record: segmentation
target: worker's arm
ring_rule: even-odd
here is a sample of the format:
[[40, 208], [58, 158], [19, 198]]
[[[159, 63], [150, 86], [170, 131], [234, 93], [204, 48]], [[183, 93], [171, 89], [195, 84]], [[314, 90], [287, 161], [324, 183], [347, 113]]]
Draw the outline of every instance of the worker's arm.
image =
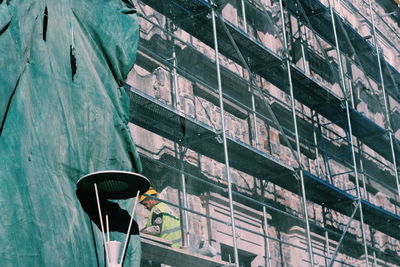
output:
[[144, 229], [140, 231], [147, 234], [155, 235], [157, 235], [161, 234], [163, 221], [163, 215], [158, 208], [156, 208], [153, 213], [153, 215], [151, 219], [151, 226], [148, 226], [144, 228]]

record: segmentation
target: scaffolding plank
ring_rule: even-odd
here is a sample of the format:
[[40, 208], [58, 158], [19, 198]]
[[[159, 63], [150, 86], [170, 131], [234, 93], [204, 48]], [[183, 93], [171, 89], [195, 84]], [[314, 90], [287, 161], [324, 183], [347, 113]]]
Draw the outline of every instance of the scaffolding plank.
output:
[[[349, 110], [350, 114], [350, 119], [352, 126], [353, 135], [360, 139], [365, 144], [386, 159], [391, 162], [393, 161], [391, 152], [389, 139], [386, 130], [364, 115], [350, 106]], [[313, 108], [319, 113], [344, 129], [348, 129], [347, 117], [346, 116], [346, 111], [341, 101], [332, 101], [332, 104], [317, 106]], [[400, 155], [400, 146], [394, 146], [395, 154], [398, 156]], [[395, 157], [398, 165], [400, 163], [400, 157]], [[399, 140], [395, 139], [396, 143], [400, 144]]]
[[[292, 77], [293, 87], [295, 98], [299, 100], [303, 103], [310, 107], [322, 105], [321, 106], [331, 103], [337, 103], [341, 101], [340, 97], [338, 96], [332, 91], [326, 87], [316, 80], [308, 76], [305, 72], [295, 65], [291, 64]], [[325, 114], [325, 115], [329, 116], [329, 114]]]
[[365, 222], [381, 232], [393, 237], [399, 240], [400, 238], [400, 216], [394, 214], [365, 200], [362, 200], [363, 209], [364, 213], [364, 218]]
[[[350, 217], [353, 209], [349, 203], [350, 202], [356, 201], [356, 198], [350, 194], [344, 191], [308, 172], [304, 172], [306, 190], [308, 200], [309, 200], [342, 213]], [[394, 214], [363, 199], [362, 201], [364, 218], [365, 223], [382, 232], [397, 239], [400, 239], [400, 216]], [[357, 220], [361, 220], [358, 212], [355, 217]]]
[[307, 197], [309, 200], [324, 206], [340, 212], [346, 215], [350, 216], [352, 209], [350, 203], [354, 201], [354, 197], [348, 193], [336, 187], [330, 183], [304, 170], [304, 174]]
[[[204, 155], [224, 163], [224, 153], [221, 140], [221, 133], [208, 125], [178, 111], [166, 104], [130, 86], [127, 91], [133, 104], [130, 121], [135, 124], [185, 146]], [[247, 144], [231, 137], [227, 136], [228, 150], [231, 166], [236, 169], [255, 176], [265, 179], [271, 176], [281, 175], [283, 173], [291, 174], [293, 170], [290, 166], [266, 153], [262, 152]], [[201, 138], [202, 142], [195, 142]]]
[[[283, 64], [281, 58], [268, 48], [232, 23], [224, 19], [224, 22], [231, 35], [235, 41], [244, 58], [247, 59], [248, 66], [255, 72], [264, 69], [268, 69], [268, 65], [274, 66]], [[218, 33], [227, 41], [220, 43], [230, 43], [229, 38], [222, 29], [218, 29]], [[242, 61], [241, 62], [240, 58], [234, 60], [239, 64], [242, 65]], [[225, 55], [229, 58], [229, 53]], [[236, 50], [234, 53], [236, 54]]]
[[166, 244], [165, 245], [165, 241], [151, 235], [141, 234], [142, 260], [149, 260], [160, 263], [178, 267], [187, 267], [189, 262], [191, 267], [211, 267], [228, 266], [229, 263], [218, 259], [192, 253], [185, 249], [173, 248]]
[[[386, 132], [383, 128], [367, 117], [353, 108], [349, 106], [350, 117], [353, 133], [355, 136], [363, 140], [371, 137], [381, 139]], [[340, 126], [344, 129], [348, 128], [347, 122], [347, 118], [345, 106], [343, 102], [334, 102], [330, 105], [323, 106], [315, 108], [323, 115], [327, 114], [327, 118], [328, 118], [336, 124]], [[375, 146], [371, 143], [372, 147]]]
[[378, 138], [382, 138], [386, 132], [386, 130], [364, 115], [353, 108], [350, 108], [350, 117], [354, 135], [361, 139], [363, 139], [371, 137]]
[[150, 6], [159, 12], [163, 14], [168, 12], [170, 17], [174, 19], [179, 19], [186, 16], [190, 16], [196, 14], [197, 12], [201, 12], [211, 7], [206, 0], [194, 0], [196, 1], [188, 0], [182, 0], [178, 1], [170, 0], [165, 0], [161, 1], [157, 0], [143, 0], [143, 2]]

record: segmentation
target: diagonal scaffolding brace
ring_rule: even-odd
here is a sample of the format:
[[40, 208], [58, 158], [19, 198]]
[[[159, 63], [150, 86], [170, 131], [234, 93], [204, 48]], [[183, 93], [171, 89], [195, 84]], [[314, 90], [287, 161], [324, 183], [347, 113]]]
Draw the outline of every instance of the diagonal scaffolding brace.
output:
[[[272, 117], [273, 121], [278, 128], [279, 131], [281, 132], [285, 142], [291, 151], [292, 154], [295, 158], [298, 164], [299, 168], [301, 167], [301, 163], [300, 159], [294, 151], [293, 147], [292, 147], [290, 142], [282, 127], [272, 109], [268, 101], [265, 96], [261, 90], [258, 86], [254, 86], [254, 84], [251, 84], [258, 92], [260, 96], [261, 96], [270, 116]], [[246, 70], [250, 73], [252, 73], [252, 72], [248, 64], [244, 58], [231, 34], [227, 28], [225, 24], [225, 22], [221, 15], [218, 12], [217, 14], [223, 28], [231, 42], [242, 63]]]
[[[357, 165], [353, 137], [352, 128], [349, 109], [349, 101], [346, 99], [345, 104], [346, 108], [347, 122], [349, 138], [349, 142], [351, 147], [351, 151], [354, 171], [356, 185], [356, 189], [357, 199], [361, 202], [361, 195], [359, 182]], [[341, 54], [336, 29], [335, 17], [333, 15], [333, 7], [330, 3], [330, 8], [332, 23], [334, 34], [336, 46], [336, 51], [338, 56], [339, 64], [340, 75], [343, 89], [346, 90], [346, 86], [345, 82], [344, 71], [340, 54]], [[366, 236], [364, 221], [363, 210], [361, 205], [359, 205], [360, 217], [362, 237], [364, 246], [364, 252], [366, 259], [366, 266], [369, 266], [368, 252]]]
[[361, 202], [362, 201], [358, 200], [356, 205], [350, 218], [347, 224], [346, 225], [344, 230], [339, 240], [339, 242], [335, 250], [330, 259], [328, 266], [331, 267], [333, 266], [335, 259], [337, 255], [345, 237], [346, 233], [347, 233], [352, 221], [353, 221], [355, 215], [357, 211], [361, 204]]

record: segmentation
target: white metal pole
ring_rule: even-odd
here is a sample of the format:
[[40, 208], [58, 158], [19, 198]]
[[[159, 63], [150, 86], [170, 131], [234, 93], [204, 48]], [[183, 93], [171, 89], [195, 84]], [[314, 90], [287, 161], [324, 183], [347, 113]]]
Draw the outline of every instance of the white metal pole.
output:
[[245, 8], [245, 4], [244, 0], [241, 0], [241, 8], [243, 19], [243, 23], [245, 32], [247, 33], [248, 29], [247, 31], [247, 21]]
[[183, 229], [184, 233], [183, 246], [189, 246], [190, 239], [189, 238], [189, 232], [188, 225], [189, 227], [188, 213], [186, 210], [188, 206], [187, 201], [186, 177], [183, 172], [184, 164], [184, 153], [182, 152], [182, 148], [183, 147], [179, 146], [179, 152], [178, 150], [179, 156], [181, 173], [181, 177], [180, 181], [181, 181], [183, 204], [183, 208], [181, 212], [183, 213], [184, 226]]
[[325, 253], [326, 259], [325, 257], [326, 266], [328, 266], [329, 262], [330, 249], [329, 238], [328, 231], [325, 230], [325, 245], [326, 249]]
[[173, 38], [172, 43], [173, 49], [172, 53], [173, 59], [173, 100], [172, 102], [174, 107], [178, 109], [179, 105], [179, 101], [178, 84], [177, 63], [178, 65], [177, 61], [175, 45], [175, 39], [173, 35], [172, 40]]
[[[189, 243], [188, 219], [188, 215], [186, 210], [187, 206], [187, 197], [186, 182], [186, 178], [182, 171], [184, 164], [183, 165], [184, 156], [182, 150], [182, 146], [178, 145], [178, 157], [180, 162], [181, 168], [180, 179], [182, 190], [182, 196], [183, 200], [182, 203], [184, 209], [181, 209], [183, 220], [183, 237], [184, 235], [183, 242], [182, 246], [187, 246]], [[176, 54], [175, 41], [174, 30], [172, 33], [173, 58], [173, 97], [174, 97], [173, 101], [173, 105], [178, 111], [180, 102], [179, 99], [179, 95], [178, 72], [177, 74], [178, 63]], [[171, 22], [171, 28], [174, 26]]]
[[364, 193], [362, 196], [363, 198], [368, 199], [368, 194], [366, 186], [365, 172], [363, 162], [363, 153], [362, 144], [359, 142], [358, 146], [360, 158], [359, 160], [360, 164], [361, 176], [363, 185], [363, 189]]
[[268, 222], [266, 208], [267, 207], [263, 206], [263, 212], [264, 226], [265, 236], [266, 234], [265, 241], [265, 250], [266, 256], [265, 254], [266, 260], [266, 267], [272, 267], [270, 251], [269, 237], [268, 226]]
[[312, 110], [312, 114], [313, 130], [313, 136], [315, 148], [316, 159], [317, 167], [317, 175], [318, 177], [322, 177], [322, 173], [320, 163], [319, 157], [320, 159], [319, 153], [317, 137], [316, 128], [316, 122], [314, 118], [317, 115], [315, 110]]
[[[352, 155], [353, 165], [355, 177], [356, 184], [357, 198], [360, 216], [362, 236], [363, 239], [364, 251], [366, 259], [366, 266], [369, 266], [369, 260], [367, 244], [363, 214], [363, 210], [361, 202], [362, 197], [361, 196], [359, 182], [358, 172], [355, 154], [354, 147], [351, 122], [349, 109], [349, 105], [348, 100], [346, 95], [345, 98], [345, 102], [347, 119], [349, 134], [350, 143]], [[338, 58], [339, 67], [341, 80], [344, 93], [347, 94], [346, 89], [345, 80], [342, 63], [341, 56], [338, 39], [336, 29], [333, 7], [329, 0], [329, 5], [334, 34], [336, 47], [336, 51]]]
[[[259, 142], [257, 120], [256, 110], [255, 99], [253, 84], [253, 79], [254, 79], [253, 75], [250, 71], [250, 69], [248, 69], [249, 73], [248, 72], [249, 78], [249, 92], [251, 93], [252, 111], [252, 115], [254, 130], [254, 137], [255, 141], [254, 143], [256, 148], [259, 149]], [[241, 0], [241, 8], [243, 19], [244, 32], [248, 33], [248, 29], [246, 12], [245, 5], [245, 0]]]
[[106, 222], [107, 236], [107, 240], [109, 243], [110, 239], [110, 234], [109, 231], [110, 233], [109, 228], [109, 218], [107, 214], [106, 216]]
[[217, 78], [219, 94], [219, 99], [221, 118], [222, 132], [224, 152], [225, 164], [225, 169], [227, 178], [228, 186], [228, 191], [230, 210], [231, 223], [234, 253], [235, 262], [235, 266], [239, 267], [238, 245], [237, 244], [236, 228], [234, 214], [233, 200], [232, 191], [232, 184], [230, 172], [229, 160], [227, 144], [226, 131], [224, 112], [223, 95], [222, 90], [222, 86], [220, 68], [219, 56], [218, 41], [215, 15], [215, 11], [214, 2], [210, 1], [212, 6], [211, 11], [212, 22], [213, 28], [214, 44], [216, 65], [217, 73]]
[[377, 262], [376, 253], [377, 252], [373, 251], [373, 266], [376, 267], [377, 266]]
[[108, 251], [106, 244], [106, 237], [104, 231], [104, 226], [102, 217], [101, 208], [98, 191], [97, 184], [95, 183], [94, 185], [96, 197], [97, 204], [99, 215], [101, 228], [103, 239], [105, 249], [107, 265], [108, 265], [109, 260]]
[[282, 0], [280, 0], [280, 9], [281, 13], [282, 27], [284, 42], [286, 67], [287, 67], [288, 76], [290, 91], [291, 103], [292, 113], [292, 117], [294, 125], [297, 153], [297, 157], [299, 162], [300, 178], [302, 196], [304, 213], [304, 218], [306, 226], [306, 233], [308, 249], [310, 263], [312, 267], [314, 267], [314, 260], [310, 230], [309, 219], [307, 207], [307, 202], [304, 181], [304, 176], [301, 161], [301, 154], [300, 147], [298, 130], [297, 126], [296, 111], [292, 80], [291, 73], [291, 69], [288, 52], [288, 47], [286, 33], [285, 20]]

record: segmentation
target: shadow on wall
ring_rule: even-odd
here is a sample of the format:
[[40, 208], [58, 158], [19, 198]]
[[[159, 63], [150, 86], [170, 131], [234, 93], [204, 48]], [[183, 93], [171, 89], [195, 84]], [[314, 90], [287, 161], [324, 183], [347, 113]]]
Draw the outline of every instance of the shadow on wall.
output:
[[[112, 202], [104, 198], [100, 198], [100, 202], [102, 213], [103, 219], [107, 215], [111, 218], [109, 226], [110, 232], [119, 232], [125, 234], [127, 231], [131, 217], [128, 212], [120, 207], [118, 203]], [[101, 228], [98, 210], [95, 194], [94, 191], [92, 195], [86, 193], [80, 190], [76, 190], [76, 195], [80, 202], [83, 209], [92, 221], [96, 224], [99, 229]], [[132, 235], [139, 235], [139, 228], [137, 223], [134, 219], [133, 222], [130, 233]]]

